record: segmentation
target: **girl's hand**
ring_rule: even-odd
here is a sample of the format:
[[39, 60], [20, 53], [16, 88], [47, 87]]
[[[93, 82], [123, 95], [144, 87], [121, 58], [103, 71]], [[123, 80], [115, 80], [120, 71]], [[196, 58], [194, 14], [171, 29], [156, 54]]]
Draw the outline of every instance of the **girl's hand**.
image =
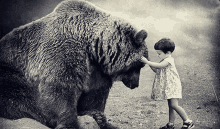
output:
[[144, 63], [148, 63], [148, 59], [142, 56], [141, 59], [142, 62]]

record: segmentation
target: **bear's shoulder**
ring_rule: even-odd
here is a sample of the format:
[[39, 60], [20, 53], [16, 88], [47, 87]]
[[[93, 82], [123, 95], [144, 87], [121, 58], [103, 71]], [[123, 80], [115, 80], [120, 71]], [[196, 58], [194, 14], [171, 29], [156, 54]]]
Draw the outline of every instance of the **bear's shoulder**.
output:
[[59, 13], [82, 13], [91, 14], [98, 13], [102, 14], [107, 12], [106, 11], [102, 9], [87, 1], [83, 0], [67, 0], [63, 1], [59, 4], [57, 6], [54, 10], [54, 12]]

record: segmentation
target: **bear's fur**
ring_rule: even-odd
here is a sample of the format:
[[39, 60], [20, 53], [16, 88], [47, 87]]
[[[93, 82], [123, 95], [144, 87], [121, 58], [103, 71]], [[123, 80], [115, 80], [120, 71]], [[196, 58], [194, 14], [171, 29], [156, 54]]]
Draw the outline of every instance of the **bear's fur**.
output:
[[107, 98], [111, 87], [114, 81], [122, 81], [128, 87], [132, 89], [138, 87], [139, 81], [140, 69], [145, 65], [139, 61], [141, 55], [147, 57], [147, 48], [144, 41], [147, 36], [147, 32], [143, 30], [138, 32], [131, 24], [109, 14], [88, 2], [84, 1], [78, 1], [68, 0], [62, 2], [55, 8], [53, 12], [42, 18], [17, 28], [6, 35], [0, 40], [0, 117], [11, 119], [28, 118], [34, 119], [51, 128], [61, 129], [62, 128], [69, 128], [76, 129], [80, 128], [77, 119], [77, 115], [90, 115], [95, 119], [101, 128], [112, 128], [106, 122], [104, 111]]

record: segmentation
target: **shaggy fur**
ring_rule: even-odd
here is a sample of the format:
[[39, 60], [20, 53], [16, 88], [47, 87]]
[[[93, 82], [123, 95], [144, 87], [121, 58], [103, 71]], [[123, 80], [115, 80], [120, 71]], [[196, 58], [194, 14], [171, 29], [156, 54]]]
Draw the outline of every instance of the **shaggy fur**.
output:
[[15, 29], [5, 36], [0, 41], [0, 117], [11, 119], [17, 119], [26, 117], [34, 119], [49, 127], [58, 129], [65, 128], [78, 129], [77, 115], [92, 115], [97, 121], [101, 128], [112, 128], [106, 122], [104, 111], [107, 98], [111, 87], [114, 81], [122, 81], [128, 87], [132, 89], [138, 87], [140, 70], [145, 65], [139, 61], [141, 55], [147, 57], [147, 48], [144, 41], [147, 36], [147, 32], [143, 30], [138, 32], [127, 22], [119, 18], [112, 16], [88, 2], [84, 1], [76, 1], [68, 0], [60, 3], [53, 12], [38, 20]]

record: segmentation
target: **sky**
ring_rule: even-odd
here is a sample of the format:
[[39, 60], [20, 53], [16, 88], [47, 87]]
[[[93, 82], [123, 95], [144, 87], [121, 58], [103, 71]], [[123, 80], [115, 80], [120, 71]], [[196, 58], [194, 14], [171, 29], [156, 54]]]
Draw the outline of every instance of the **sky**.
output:
[[179, 1], [173, 0], [156, 0], [158, 1], [152, 0], [117, 0], [117, 2], [114, 0], [96, 1], [98, 0], [88, 0], [99, 6], [116, 14], [117, 14], [133, 23], [140, 29], [145, 29], [149, 31], [149, 36], [151, 36], [154, 43], [161, 37], [169, 37], [174, 40], [178, 40], [178, 42], [183, 42], [181, 41], [195, 43], [198, 45], [192, 45], [192, 48], [197, 49], [197, 47], [208, 47], [202, 42], [210, 42], [216, 28], [218, 11], [218, 1], [214, 0], [177, 0]]

